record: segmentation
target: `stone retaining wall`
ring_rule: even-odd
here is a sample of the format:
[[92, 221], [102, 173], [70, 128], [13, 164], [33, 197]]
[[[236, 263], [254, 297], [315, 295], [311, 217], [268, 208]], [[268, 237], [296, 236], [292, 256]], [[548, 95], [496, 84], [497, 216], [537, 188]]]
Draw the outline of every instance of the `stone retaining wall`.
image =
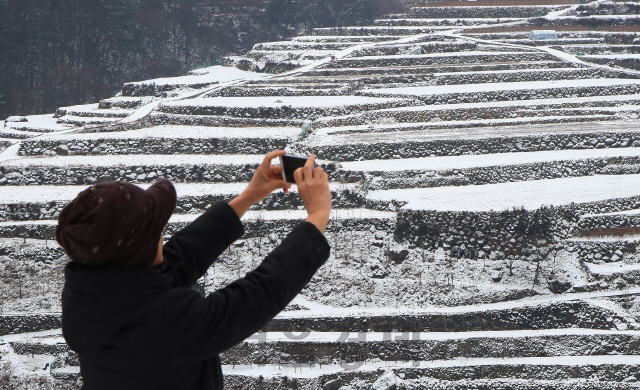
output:
[[423, 28], [388, 28], [380, 26], [370, 26], [366, 27], [341, 27], [319, 28], [315, 28], [310, 35], [319, 36], [395, 36], [426, 34], [436, 31], [432, 28], [425, 27]]
[[536, 151], [605, 148], [628, 147], [640, 147], [640, 134], [633, 132], [607, 132], [605, 133], [556, 134], [542, 136], [538, 135], [528, 135], [512, 137], [496, 137], [475, 139], [437, 140], [420, 142], [410, 141], [383, 143], [378, 142], [338, 145], [329, 145], [310, 148], [309, 152], [314, 152], [321, 158], [330, 160], [338, 156], [344, 161], [409, 158], [437, 156], [455, 156], [471, 154], [485, 154]]
[[476, 7], [472, 6], [466, 7], [416, 7], [411, 9], [407, 15], [414, 18], [508, 18], [528, 18], [545, 15], [549, 12], [568, 7], [568, 6], [547, 7], [537, 6], [527, 6], [522, 5], [518, 6], [490, 6]]
[[606, 16], [601, 18], [596, 15], [588, 17], [560, 18], [554, 18], [538, 17], [529, 19], [529, 23], [534, 26], [544, 27], [547, 29], [554, 29], [554, 27], [581, 26], [587, 26], [595, 29], [596, 28], [602, 26], [636, 26], [640, 25], [640, 16], [631, 17], [611, 18]]
[[58, 141], [40, 140], [22, 141], [20, 148], [20, 154], [24, 156], [51, 155], [118, 155], [141, 154], [165, 154], [169, 155], [178, 154], [263, 154], [273, 150], [283, 149], [288, 145], [289, 139], [259, 138], [258, 130], [255, 138], [170, 138], [152, 138], [136, 139], [128, 138], [114, 139], [110, 138], [94, 140], [62, 140]]
[[[63, 208], [67, 203], [66, 201], [55, 201], [57, 202], [39, 203], [0, 204], [0, 221], [27, 221], [56, 219]], [[390, 203], [366, 199], [362, 193], [346, 190], [332, 193], [332, 202], [334, 209], [365, 208], [383, 211], [387, 211]], [[189, 196], [180, 196], [177, 200], [176, 213], [203, 213], [213, 204], [222, 201], [228, 202], [237, 195], [232, 194], [227, 195]], [[291, 210], [303, 207], [303, 202], [297, 193], [290, 193], [276, 192], [254, 206], [251, 210]], [[5, 254], [0, 245], [0, 255]], [[396, 207], [401, 203], [395, 202]], [[212, 183], [212, 192], [215, 187]]]
[[630, 263], [636, 263], [639, 259], [637, 249], [637, 243], [633, 241], [596, 241], [580, 240], [567, 242], [565, 246], [569, 252], [574, 252], [578, 254], [580, 259], [587, 262], [619, 262], [624, 261]]
[[[259, 237], [263, 237], [267, 235], [274, 234], [281, 238], [290, 232], [293, 227], [300, 223], [302, 219], [298, 220], [247, 220], [242, 222], [245, 230], [244, 238]], [[361, 218], [357, 219], [336, 220], [330, 219], [326, 232], [335, 232], [344, 230], [359, 231], [369, 231], [373, 230], [388, 231], [394, 231], [396, 223], [395, 219], [386, 219]], [[56, 224], [34, 224], [0, 225], [0, 238], [23, 238], [44, 239], [48, 237], [54, 237]], [[163, 235], [170, 235], [186, 226], [189, 223], [170, 223], [165, 228]]]
[[122, 96], [135, 97], [149, 96], [162, 97], [163, 93], [169, 92], [177, 89], [186, 88], [199, 89], [209, 87], [217, 83], [206, 82], [201, 83], [189, 84], [175, 84], [157, 85], [153, 83], [124, 83], [122, 90]]
[[67, 353], [70, 351], [69, 347], [65, 344], [44, 344], [36, 342], [31, 343], [23, 342], [11, 342], [10, 344], [15, 353], [19, 355], [30, 355], [34, 354], [45, 355], [51, 355], [56, 356], [60, 354]]
[[640, 58], [616, 58], [596, 57], [592, 56], [590, 57], [583, 58], [584, 61], [590, 62], [603, 65], [626, 68], [636, 70], [640, 70]]
[[88, 185], [99, 182], [114, 181], [126, 181], [134, 183], [150, 183], [164, 177], [176, 183], [191, 182], [197, 183], [214, 182], [249, 182], [258, 164], [240, 164], [236, 165], [214, 164], [206, 165], [182, 165], [168, 166], [164, 165], [126, 166], [101, 166], [53, 167], [32, 167], [27, 169], [12, 167], [0, 167], [0, 186], [5, 185]]
[[381, 46], [366, 47], [356, 50], [351, 53], [350, 57], [372, 56], [414, 54], [440, 53], [466, 51], [475, 50], [478, 46], [476, 42], [460, 41], [458, 42], [431, 42], [407, 45]]
[[316, 42], [294, 41], [285, 41], [283, 42], [270, 42], [258, 43], [253, 46], [252, 50], [284, 51], [289, 50], [343, 50], [347, 48], [359, 44], [357, 43], [353, 43], [343, 42], [339, 43], [331, 42]]
[[[557, 247], [560, 242], [568, 249], [575, 250], [575, 245], [570, 241], [562, 241], [575, 233], [575, 227], [579, 225], [580, 216], [589, 213], [601, 213], [640, 208], [640, 197], [623, 198], [554, 207], [543, 207], [536, 210], [524, 210], [520, 209], [498, 212], [467, 212], [412, 210], [399, 211], [397, 228], [394, 234], [397, 241], [413, 246], [428, 248], [436, 248], [441, 247], [450, 254], [470, 258], [492, 258], [496, 259], [517, 258], [528, 261], [536, 261], [547, 256], [549, 248]], [[605, 245], [600, 251], [603, 261], [618, 261], [623, 256], [612, 257], [618, 248], [624, 253], [635, 255], [635, 247], [617, 244], [610, 247]], [[599, 245], [594, 243], [585, 250]]]
[[582, 79], [605, 78], [639, 78], [640, 76], [622, 71], [615, 71], [599, 68], [595, 69], [587, 68], [578, 68], [568, 71], [555, 71], [551, 70], [547, 71], [537, 72], [501, 73], [489, 74], [483, 74], [479, 73], [473, 74], [463, 73], [465, 74], [439, 76], [433, 80], [435, 85], [470, 84], [476, 84], [502, 82], [524, 82], [544, 80], [571, 80]]
[[[450, 340], [418, 340], [414, 333], [396, 334], [388, 333], [388, 341], [366, 341], [366, 333], [360, 342], [331, 341], [319, 343], [302, 341], [292, 342], [271, 342], [243, 343], [235, 346], [221, 354], [222, 364], [306, 364], [310, 363], [321, 364], [330, 364], [336, 359], [347, 363], [360, 362], [371, 359], [385, 361], [416, 361], [447, 360], [463, 358], [503, 358], [518, 357], [563, 356], [567, 350], [578, 351], [591, 355], [602, 355], [616, 352], [622, 354], [634, 354], [640, 346], [640, 337], [625, 335], [614, 341], [612, 336], [591, 335], [577, 336], [545, 336], [526, 338], [505, 337], [501, 338], [466, 338]], [[345, 334], [344, 338], [356, 339], [356, 334]]]
[[154, 113], [150, 114], [152, 122], [156, 125], [182, 125], [199, 126], [222, 127], [301, 127], [303, 119], [283, 119], [261, 118], [239, 118], [235, 117], [210, 115], [206, 116], [198, 115], [189, 115], [179, 114], [177, 115], [165, 113]]
[[500, 212], [464, 212], [417, 210], [403, 210], [399, 212], [397, 227], [394, 233], [396, 241], [409, 245], [432, 249], [441, 248], [451, 255], [474, 259], [490, 258], [499, 260], [516, 257], [522, 260], [536, 261], [546, 254], [546, 249], [568, 235], [568, 230], [562, 223], [566, 218], [562, 215], [564, 210], [557, 208], [542, 208], [532, 211], [520, 209]]
[[0, 335], [15, 334], [19, 333], [30, 332], [54, 329], [61, 327], [61, 314], [37, 314], [15, 315], [8, 315], [0, 314]]
[[206, 97], [253, 97], [276, 96], [341, 96], [350, 94], [351, 90], [347, 85], [339, 85], [335, 84], [327, 85], [318, 85], [316, 90], [309, 87], [303, 87], [293, 84], [292, 86], [280, 87], [275, 86], [273, 87], [231, 87], [220, 89], [206, 95]]
[[142, 104], [142, 100], [130, 100], [120, 99], [116, 98], [102, 99], [99, 103], [99, 109], [111, 109], [115, 108], [130, 109], [135, 109], [139, 108]]
[[[38, 245], [21, 244], [15, 242], [10, 244], [4, 243], [0, 245], [0, 256], [7, 256], [12, 259], [20, 261], [25, 263], [29, 262], [40, 263], [45, 263], [49, 264], [56, 260], [60, 259], [61, 257], [66, 256], [64, 250], [58, 246], [53, 247]], [[49, 238], [52, 242], [56, 239], [50, 236]]]
[[589, 45], [571, 46], [564, 42], [562, 46], [551, 46], [551, 48], [575, 55], [579, 53], [595, 55], [602, 54], [622, 53], [623, 54], [635, 54], [640, 53], [640, 46], [636, 45]]
[[393, 75], [414, 74], [424, 74], [448, 72], [459, 72], [512, 70], [535, 69], [549, 69], [565, 67], [572, 67], [579, 68], [573, 63], [565, 63], [557, 61], [544, 61], [540, 62], [527, 62], [507, 64], [475, 64], [455, 66], [424, 67], [392, 68], [356, 68], [350, 69], [328, 68], [326, 67], [313, 70], [305, 74], [309, 76], [344, 76], [349, 75], [376, 76], [376, 77]]
[[280, 107], [239, 107], [217, 106], [191, 106], [169, 105], [162, 105], [158, 108], [159, 112], [171, 114], [190, 115], [221, 115], [239, 118], [253, 118], [268, 119], [273, 118], [294, 120], [315, 119], [323, 116], [338, 115], [344, 115], [350, 113], [406, 106], [409, 101], [399, 99], [396, 101], [390, 101], [382, 103], [362, 103], [349, 105], [329, 107], [295, 107], [284, 105]]
[[[5, 150], [14, 143], [10, 142], [12, 141], [0, 141], [0, 152], [4, 151]], [[25, 137], [23, 138], [27, 138], [29, 137]]]
[[378, 93], [374, 91], [360, 91], [355, 93], [358, 95], [388, 97], [396, 97], [417, 98], [428, 105], [467, 103], [492, 102], [497, 101], [511, 101], [537, 99], [550, 99], [578, 97], [630, 95], [640, 93], [640, 84], [636, 85], [614, 85], [603, 87], [569, 87], [530, 89], [518, 90], [490, 91], [478, 93], [456, 92], [440, 94], [425, 94], [420, 96], [412, 94], [403, 95], [399, 94], [390, 94]]
[[493, 183], [498, 183], [587, 176], [602, 174], [635, 174], [640, 173], [640, 158], [615, 158], [592, 159], [575, 161], [570, 160], [518, 165], [513, 165], [434, 171], [430, 170], [391, 172], [349, 172], [350, 179], [368, 180], [370, 190], [408, 188], [419, 188], [449, 186], [478, 185]]
[[453, 53], [449, 56], [398, 56], [395, 58], [377, 58], [373, 57], [369, 58], [353, 59], [348, 58], [334, 61], [327, 64], [326, 68], [377, 67], [406, 66], [442, 65], [461, 64], [478, 64], [496, 62], [544, 61], [554, 61], [556, 58], [546, 53], [539, 52], [523, 53], [518, 54], [506, 52], [502, 54], [496, 55], [487, 55], [481, 54], [469, 56], [470, 55], [457, 55]]
[[274, 318], [260, 331], [267, 332], [281, 332], [285, 331], [298, 333], [304, 331], [331, 332], [462, 332], [494, 330], [498, 329], [507, 330], [570, 328], [611, 329], [618, 322], [627, 323], [624, 319], [612, 311], [580, 301], [572, 301], [534, 306], [529, 306], [499, 310], [492, 310], [453, 314], [395, 315], [391, 316], [360, 316], [301, 318]]

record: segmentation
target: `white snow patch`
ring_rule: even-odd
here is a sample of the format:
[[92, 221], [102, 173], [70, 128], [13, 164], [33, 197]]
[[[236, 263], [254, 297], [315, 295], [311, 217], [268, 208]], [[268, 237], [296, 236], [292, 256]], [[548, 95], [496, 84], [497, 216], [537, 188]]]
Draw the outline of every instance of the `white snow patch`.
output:
[[574, 202], [579, 203], [600, 201], [608, 199], [629, 197], [640, 195], [640, 175], [600, 175], [584, 177], [553, 179], [506, 183], [428, 188], [399, 189], [374, 191], [369, 192], [368, 197], [387, 201], [396, 200], [409, 202], [402, 208], [409, 209], [418, 209], [442, 211], [474, 211], [478, 212], [499, 211], [523, 207], [529, 210], [533, 210], [545, 205], [564, 205]]
[[503, 83], [468, 84], [434, 86], [391, 88], [385, 88], [363, 91], [364, 93], [374, 95], [413, 95], [417, 96], [456, 93], [472, 93], [502, 91], [527, 90], [561, 88], [594, 87], [610, 87], [618, 85], [629, 85], [640, 84], [640, 80], [630, 79], [581, 79], [577, 80], [562, 80], [540, 81], [517, 82]]
[[160, 85], [189, 85], [211, 83], [220, 83], [243, 79], [257, 79], [265, 77], [265, 74], [240, 70], [234, 67], [218, 66], [209, 67], [193, 70], [191, 75], [175, 77], [159, 78], [136, 82], [128, 83], [136, 85], [147, 85], [151, 84]]
[[568, 356], [534, 357], [500, 358], [457, 358], [449, 360], [414, 361], [374, 361], [332, 364], [328, 365], [306, 364], [226, 365], [222, 366], [224, 374], [229, 375], [264, 376], [269, 377], [286, 375], [290, 377], [308, 378], [323, 375], [352, 371], [365, 372], [391, 368], [417, 368], [421, 367], [434, 368], [451, 368], [481, 366], [512, 366], [516, 365], [565, 366], [634, 365], [640, 364], [640, 355], [615, 355], [581, 356], [568, 355]]
[[170, 102], [164, 103], [164, 105], [171, 106], [208, 107], [251, 108], [269, 107], [272, 108], [282, 107], [305, 108], [309, 107], [314, 108], [322, 108], [359, 105], [368, 104], [381, 104], [401, 101], [400, 99], [390, 98], [377, 98], [358, 96], [273, 96], [269, 97], [227, 97], [199, 98]]
[[160, 125], [137, 130], [97, 133], [70, 133], [61, 135], [55, 134], [43, 136], [38, 140], [48, 140], [65, 141], [80, 140], [125, 139], [168, 138], [174, 139], [207, 138], [293, 138], [299, 135], [301, 131], [300, 128], [294, 127], [255, 128], [251, 127], [218, 127], [171, 125]]
[[83, 166], [141, 166], [156, 165], [160, 166], [177, 165], [192, 165], [215, 164], [225, 165], [258, 164], [263, 160], [264, 156], [260, 155], [183, 155], [177, 154], [175, 155], [107, 155], [85, 156], [65, 156], [43, 157], [34, 157], [11, 160], [5, 162], [5, 167], [60, 167]]
[[415, 158], [355, 161], [341, 163], [343, 169], [350, 171], [380, 171], [435, 170], [460, 169], [480, 167], [502, 166], [540, 163], [569, 160], [576, 160], [617, 157], [635, 157], [640, 156], [640, 148], [608, 148], [604, 149], [565, 150], [551, 151], [502, 153], [477, 155], [450, 156]]

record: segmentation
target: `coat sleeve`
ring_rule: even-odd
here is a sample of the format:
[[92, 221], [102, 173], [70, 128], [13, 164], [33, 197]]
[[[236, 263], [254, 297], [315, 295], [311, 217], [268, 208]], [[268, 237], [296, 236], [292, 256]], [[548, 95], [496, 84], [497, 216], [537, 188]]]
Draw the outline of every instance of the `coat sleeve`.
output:
[[173, 287], [190, 287], [202, 276], [218, 257], [229, 245], [242, 236], [244, 230], [241, 222], [234, 210], [225, 202], [217, 203], [187, 226], [174, 234], [164, 246], [163, 251], [163, 267], [169, 268], [174, 280]]
[[206, 297], [200, 297], [196, 292], [183, 289], [174, 289], [165, 310], [165, 319], [169, 342], [175, 346], [175, 355], [182, 363], [191, 364], [206, 359], [231, 347], [259, 330], [276, 315], [301, 291], [321, 265], [328, 259], [330, 247], [323, 235], [314, 225], [308, 222], [302, 222], [270, 253], [258, 267], [244, 277], [213, 293]]

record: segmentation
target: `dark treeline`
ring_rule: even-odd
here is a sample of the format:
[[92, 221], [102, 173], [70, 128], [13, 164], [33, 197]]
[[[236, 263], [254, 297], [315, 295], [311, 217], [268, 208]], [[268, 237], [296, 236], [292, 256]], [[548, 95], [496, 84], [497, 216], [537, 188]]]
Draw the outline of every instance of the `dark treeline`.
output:
[[23, 115], [52, 112], [60, 106], [93, 102], [112, 95], [119, 90], [124, 82], [186, 74], [192, 67], [218, 63], [224, 55], [245, 53], [254, 43], [285, 38], [317, 27], [366, 24], [382, 14], [402, 11], [400, 0], [269, 0], [0, 0], [0, 120], [9, 115]]

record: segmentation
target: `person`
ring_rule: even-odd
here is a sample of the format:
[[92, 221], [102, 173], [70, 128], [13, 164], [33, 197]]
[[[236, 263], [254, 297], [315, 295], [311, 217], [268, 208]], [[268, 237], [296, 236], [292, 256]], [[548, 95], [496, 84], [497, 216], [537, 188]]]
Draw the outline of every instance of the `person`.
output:
[[289, 190], [290, 184], [282, 180], [280, 166], [271, 166], [271, 160], [285, 153], [277, 151], [267, 154], [245, 190], [231, 201], [217, 203], [187, 226], [174, 234], [163, 247], [161, 233], [176, 205], [176, 190], [168, 180], [160, 179], [146, 190], [126, 182], [99, 183], [83, 191], [61, 211], [56, 229], [56, 239], [71, 259], [65, 269], [65, 283], [62, 293], [62, 331], [68, 346], [78, 354], [84, 389], [223, 389], [223, 379], [219, 354], [258, 331], [277, 314], [299, 293], [329, 256], [330, 247], [323, 234], [330, 216], [331, 200], [327, 174], [319, 167], [313, 169], [315, 156], [311, 154], [304, 167], [294, 171], [295, 181], [308, 216], [290, 232], [257, 268], [229, 285], [204, 297], [191, 288], [226, 248], [244, 233], [240, 218], [254, 204], [278, 189]]

